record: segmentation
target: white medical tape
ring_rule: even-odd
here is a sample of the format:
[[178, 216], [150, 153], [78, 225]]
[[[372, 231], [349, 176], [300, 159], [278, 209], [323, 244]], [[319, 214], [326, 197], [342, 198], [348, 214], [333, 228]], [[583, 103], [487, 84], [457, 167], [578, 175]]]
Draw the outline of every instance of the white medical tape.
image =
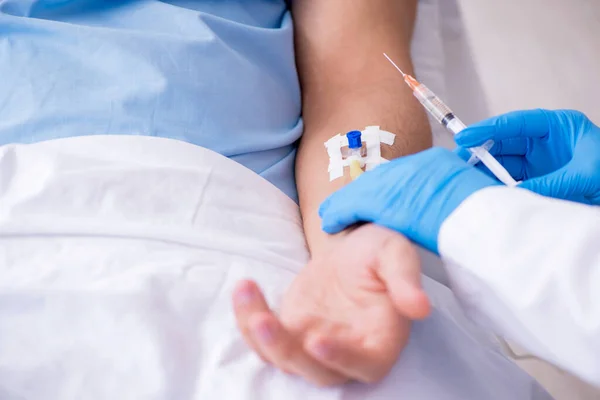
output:
[[393, 144], [395, 140], [395, 134], [392, 133], [387, 131], [379, 130], [380, 138], [381, 143], [383, 143], [387, 145], [393, 145]]
[[[325, 146], [327, 150], [329, 158], [328, 172], [329, 172], [330, 181], [332, 181], [343, 176], [344, 161], [342, 155], [341, 151], [342, 145], [342, 136], [339, 134], [336, 135], [325, 142]], [[346, 141], [347, 144], [347, 138]]]
[[366, 144], [367, 156], [365, 161], [366, 163], [366, 170], [368, 171], [373, 169], [377, 166], [382, 163], [381, 150], [381, 143], [392, 145], [395, 139], [395, 135], [389, 132], [380, 130], [378, 126], [367, 126], [362, 135]]
[[[365, 144], [367, 156], [360, 159], [361, 165], [367, 170], [371, 170], [380, 164], [389, 161], [381, 157], [381, 143], [388, 145], [392, 145], [395, 139], [395, 135], [389, 132], [380, 130], [378, 126], [368, 126], [361, 133], [361, 139]], [[328, 169], [330, 181], [332, 181], [343, 176], [343, 168], [349, 166], [351, 160], [343, 159], [341, 148], [348, 146], [348, 140], [346, 135], [337, 134], [324, 143], [329, 156], [329, 164]]]

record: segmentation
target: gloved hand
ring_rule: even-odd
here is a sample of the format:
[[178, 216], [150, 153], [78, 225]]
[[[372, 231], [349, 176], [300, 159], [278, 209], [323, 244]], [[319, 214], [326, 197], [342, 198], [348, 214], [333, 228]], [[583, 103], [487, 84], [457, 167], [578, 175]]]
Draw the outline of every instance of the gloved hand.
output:
[[423, 152], [396, 159], [362, 175], [358, 179], [331, 195], [321, 206], [319, 212], [322, 219], [323, 230], [331, 234], [336, 233], [358, 222], [372, 222], [400, 232], [416, 243], [436, 253], [438, 233], [441, 225], [460, 203], [473, 193], [483, 188], [499, 184], [496, 180], [475, 168], [470, 166], [457, 155], [450, 151], [442, 148], [433, 148]]
[[[512, 112], [482, 121], [469, 127], [458, 134], [455, 139], [459, 147], [455, 151], [465, 160], [471, 155], [465, 149], [480, 145], [490, 139], [496, 142], [490, 151], [516, 180], [522, 180], [521, 187], [546, 196], [596, 205], [600, 204], [600, 128], [592, 123], [585, 115], [578, 111], [564, 110], [553, 111], [538, 109]], [[489, 173], [488, 169], [480, 163], [476, 166]]]

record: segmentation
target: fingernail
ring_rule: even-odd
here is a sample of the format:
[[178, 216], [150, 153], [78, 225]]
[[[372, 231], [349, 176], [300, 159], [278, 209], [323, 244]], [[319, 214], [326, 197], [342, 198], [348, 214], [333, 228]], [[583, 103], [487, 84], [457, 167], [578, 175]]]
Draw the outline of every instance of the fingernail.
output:
[[236, 293], [235, 299], [237, 304], [240, 305], [247, 305], [251, 303], [252, 303], [255, 298], [255, 291], [250, 288], [244, 288]]
[[273, 327], [268, 323], [263, 322], [263, 323], [258, 326], [257, 331], [259, 337], [262, 342], [268, 344], [272, 343], [275, 337], [275, 333]]

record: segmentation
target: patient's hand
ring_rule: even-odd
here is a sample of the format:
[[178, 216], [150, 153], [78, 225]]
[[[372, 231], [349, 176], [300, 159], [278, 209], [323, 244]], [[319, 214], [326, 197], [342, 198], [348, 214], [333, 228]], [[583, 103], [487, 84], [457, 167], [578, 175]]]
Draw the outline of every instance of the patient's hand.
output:
[[340, 237], [332, 248], [307, 264], [291, 285], [283, 300], [279, 316], [270, 310], [256, 284], [249, 281], [240, 282], [233, 295], [237, 323], [247, 342], [264, 360], [285, 371], [302, 377], [320, 386], [340, 384], [350, 380], [373, 383], [384, 377], [391, 369], [409, 337], [411, 319], [419, 319], [427, 316], [430, 309], [429, 302], [420, 284], [420, 262], [416, 250], [410, 242], [399, 234], [375, 225], [365, 225]]

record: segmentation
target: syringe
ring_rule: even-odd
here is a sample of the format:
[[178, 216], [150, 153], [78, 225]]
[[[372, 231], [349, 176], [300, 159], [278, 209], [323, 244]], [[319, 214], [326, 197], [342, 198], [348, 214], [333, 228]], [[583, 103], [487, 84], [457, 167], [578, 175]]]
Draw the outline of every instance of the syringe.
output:
[[[463, 123], [429, 88], [419, 82], [412, 76], [404, 73], [390, 58], [385, 52], [384, 55], [390, 62], [402, 75], [406, 84], [412, 89], [414, 95], [429, 113], [433, 116], [435, 120], [441, 124], [454, 134], [457, 134], [467, 127]], [[508, 186], [516, 186], [518, 182], [516, 182], [508, 172], [488, 151], [493, 142], [489, 142], [482, 147], [475, 147], [467, 149], [478, 159], [503, 183]]]

